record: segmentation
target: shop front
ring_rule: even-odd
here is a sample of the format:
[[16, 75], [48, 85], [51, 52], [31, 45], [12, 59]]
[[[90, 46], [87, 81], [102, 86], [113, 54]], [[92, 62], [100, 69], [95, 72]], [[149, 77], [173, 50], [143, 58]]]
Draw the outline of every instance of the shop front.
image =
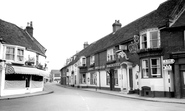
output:
[[[45, 71], [34, 68], [28, 67], [16, 66], [10, 65], [6, 65], [6, 68], [2, 69], [1, 72], [1, 96], [13, 95], [18, 94], [32, 93], [34, 92], [43, 91], [44, 89], [44, 76], [46, 76], [50, 74]], [[5, 76], [2, 76], [3, 75]]]
[[174, 71], [174, 89], [175, 97], [178, 98], [185, 98], [185, 52], [174, 52], [176, 53], [172, 53], [172, 57], [175, 61], [174, 68], [173, 67]]

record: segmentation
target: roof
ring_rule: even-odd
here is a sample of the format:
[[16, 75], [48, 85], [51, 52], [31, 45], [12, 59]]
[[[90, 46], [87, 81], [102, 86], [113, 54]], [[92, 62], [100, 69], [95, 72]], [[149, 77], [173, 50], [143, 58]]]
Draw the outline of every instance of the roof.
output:
[[60, 70], [51, 70], [51, 74], [60, 74]]
[[78, 56], [76, 59], [66, 66], [64, 67], [66, 67], [73, 64], [78, 60], [80, 56], [89, 56], [98, 52], [104, 51], [105, 50], [113, 46], [120, 44], [125, 41], [132, 40], [134, 36], [135, 35], [139, 35], [140, 31], [150, 28], [155, 28], [168, 27], [169, 25], [169, 21], [170, 15], [174, 9], [174, 8], [179, 0], [168, 0], [160, 5], [157, 9], [134, 21], [123, 27], [115, 32], [111, 33], [104, 37], [91, 44], [86, 48], [79, 52]]
[[0, 39], [1, 37], [6, 44], [15, 45], [26, 47], [28, 49], [30, 49], [44, 56], [45, 56], [45, 54], [38, 45], [34, 40], [34, 39], [31, 38], [29, 34], [28, 36], [28, 33], [14, 24], [4, 21], [0, 19]]

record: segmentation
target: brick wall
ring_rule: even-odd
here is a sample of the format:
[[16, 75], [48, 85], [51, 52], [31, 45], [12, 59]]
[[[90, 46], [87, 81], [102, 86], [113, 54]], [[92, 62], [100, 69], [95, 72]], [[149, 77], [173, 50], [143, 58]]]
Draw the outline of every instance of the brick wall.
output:
[[169, 57], [171, 52], [182, 51], [184, 51], [185, 50], [184, 45], [184, 29], [182, 28], [172, 28], [174, 29], [169, 29], [161, 30], [161, 46], [163, 50], [164, 59], [170, 58]]

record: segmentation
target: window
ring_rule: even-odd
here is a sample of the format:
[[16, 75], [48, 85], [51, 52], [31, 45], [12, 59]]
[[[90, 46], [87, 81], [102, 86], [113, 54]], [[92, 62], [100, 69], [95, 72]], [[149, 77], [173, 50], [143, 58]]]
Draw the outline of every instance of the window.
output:
[[18, 49], [17, 52], [17, 60], [19, 61], [23, 61], [24, 55], [24, 50], [22, 49]]
[[81, 84], [85, 84], [86, 82], [86, 74], [81, 74]]
[[152, 31], [154, 32], [150, 32], [150, 47], [153, 48], [158, 48], [159, 46], [159, 42], [158, 31]]
[[161, 67], [160, 63], [161, 65], [160, 58], [150, 58], [148, 59], [143, 59], [142, 62], [142, 76], [143, 78], [147, 78], [151, 77], [152, 78], [161, 77]]
[[147, 48], [147, 37], [146, 33], [142, 35], [142, 47], [143, 49]]
[[92, 85], [96, 85], [97, 83], [97, 78], [95, 77], [97, 77], [96, 73], [91, 73], [90, 76], [90, 84]]
[[140, 34], [141, 35], [140, 39], [141, 43], [140, 42], [141, 49], [152, 48], [159, 48], [160, 46], [160, 34], [158, 29], [149, 29], [145, 31]]
[[115, 60], [115, 48], [114, 48], [107, 50], [107, 61], [111, 61]]
[[149, 63], [147, 59], [146, 60], [142, 60], [142, 70], [143, 78], [148, 78], [149, 76]]
[[115, 85], [118, 85], [118, 74], [117, 70], [114, 70], [114, 73]]
[[90, 56], [90, 65], [93, 65], [95, 61], [95, 56], [93, 55], [94, 56]]
[[108, 73], [106, 73], [106, 84], [109, 85], [110, 85], [110, 77]]
[[82, 58], [82, 66], [86, 66], [86, 58]]
[[156, 77], [160, 77], [161, 73], [160, 69], [161, 71], [160, 66], [160, 62], [159, 58], [152, 58], [151, 60], [150, 58], [151, 64], [151, 76]]
[[15, 57], [14, 53], [15, 55], [15, 48], [11, 47], [6, 47], [6, 60], [14, 60], [14, 55]]

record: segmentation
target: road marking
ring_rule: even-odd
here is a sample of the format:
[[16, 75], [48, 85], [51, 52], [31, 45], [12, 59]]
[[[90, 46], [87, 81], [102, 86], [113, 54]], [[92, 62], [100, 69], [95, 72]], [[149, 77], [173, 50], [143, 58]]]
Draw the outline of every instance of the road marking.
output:
[[80, 96], [85, 103], [86, 105], [87, 110], [90, 111], [90, 109], [88, 105], [85, 101], [85, 98], [84, 97], [80, 95]]

